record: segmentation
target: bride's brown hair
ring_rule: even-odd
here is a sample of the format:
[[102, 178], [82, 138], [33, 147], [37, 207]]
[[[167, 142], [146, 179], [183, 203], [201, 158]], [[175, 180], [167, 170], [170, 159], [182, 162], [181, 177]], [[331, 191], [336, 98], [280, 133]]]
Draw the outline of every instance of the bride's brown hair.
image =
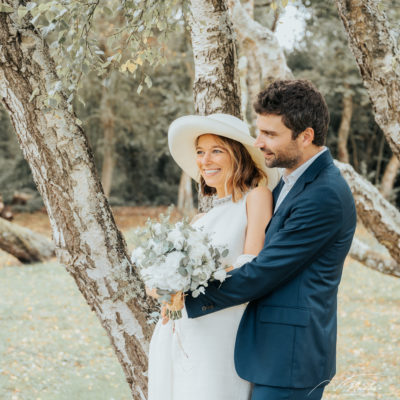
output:
[[[240, 200], [245, 192], [262, 184], [266, 186], [268, 178], [264, 171], [258, 167], [243, 144], [235, 140], [225, 137], [212, 134], [220, 142], [230, 155], [231, 161], [231, 168], [225, 183], [225, 188], [232, 187], [232, 198], [233, 202]], [[216, 189], [212, 187], [207, 186], [203, 177], [200, 174], [200, 190], [202, 195], [207, 196], [211, 196], [216, 194]], [[196, 146], [197, 146], [200, 135], [196, 140]]]

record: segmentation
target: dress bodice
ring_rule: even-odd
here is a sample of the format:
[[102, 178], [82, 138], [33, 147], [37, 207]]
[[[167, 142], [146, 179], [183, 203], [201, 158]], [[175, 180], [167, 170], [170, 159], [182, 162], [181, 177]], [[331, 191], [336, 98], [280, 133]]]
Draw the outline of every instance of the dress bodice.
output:
[[210, 235], [211, 241], [214, 245], [227, 247], [229, 251], [228, 256], [223, 260], [228, 264], [232, 265], [240, 254], [242, 254], [245, 240], [247, 225], [246, 200], [248, 192], [240, 200], [233, 202], [231, 195], [223, 198], [214, 200], [213, 208], [211, 209], [196, 221], [192, 224], [195, 228], [201, 228]]

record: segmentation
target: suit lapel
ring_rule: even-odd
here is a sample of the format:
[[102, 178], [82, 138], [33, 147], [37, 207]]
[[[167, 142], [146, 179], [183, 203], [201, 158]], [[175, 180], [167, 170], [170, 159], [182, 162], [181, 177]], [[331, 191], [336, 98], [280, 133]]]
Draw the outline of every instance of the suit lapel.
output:
[[284, 199], [280, 205], [279, 209], [286, 205], [291, 203], [295, 197], [303, 191], [306, 185], [310, 182], [314, 181], [321, 171], [334, 161], [333, 160], [329, 150], [328, 150], [323, 153], [316, 159], [312, 163], [304, 172], [298, 179], [295, 184]]
[[[271, 224], [277, 217], [282, 218], [276, 214], [283, 215], [285, 206], [289, 205], [304, 189], [306, 185], [310, 182], [314, 181], [321, 171], [334, 162], [329, 150], [319, 156], [304, 172], [296, 182], [292, 189], [290, 190], [288, 194], [282, 202], [277, 212], [273, 214], [273, 215], [267, 226], [265, 231], [267, 232]], [[274, 208], [279, 195], [281, 191], [284, 184], [282, 177], [278, 184], [273, 191]], [[268, 234], [273, 234], [273, 232], [268, 232]], [[279, 230], [278, 226], [275, 227]]]
[[284, 184], [284, 182], [282, 178], [280, 178], [279, 182], [273, 190], [272, 195], [273, 193], [273, 204], [274, 208], [280, 193]]

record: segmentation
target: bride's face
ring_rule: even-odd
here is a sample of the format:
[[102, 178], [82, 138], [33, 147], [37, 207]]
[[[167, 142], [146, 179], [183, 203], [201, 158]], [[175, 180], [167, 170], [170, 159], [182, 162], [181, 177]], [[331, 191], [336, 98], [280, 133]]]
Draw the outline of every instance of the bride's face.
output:
[[223, 197], [227, 195], [226, 190], [226, 186], [225, 184], [231, 172], [231, 157], [228, 151], [215, 135], [211, 134], [203, 134], [198, 139], [196, 149], [196, 160], [200, 173], [204, 179], [207, 186], [216, 188], [218, 197]]

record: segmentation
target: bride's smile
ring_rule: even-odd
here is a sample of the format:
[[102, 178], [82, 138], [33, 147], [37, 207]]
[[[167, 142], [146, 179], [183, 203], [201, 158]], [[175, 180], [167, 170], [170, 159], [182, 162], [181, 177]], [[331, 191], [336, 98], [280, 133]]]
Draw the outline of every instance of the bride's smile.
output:
[[200, 172], [207, 185], [216, 189], [218, 198], [224, 197], [229, 193], [226, 193], [226, 183], [230, 174], [232, 162], [230, 154], [227, 150], [221, 143], [215, 135], [211, 134], [203, 134], [198, 139], [196, 149], [196, 162]]

